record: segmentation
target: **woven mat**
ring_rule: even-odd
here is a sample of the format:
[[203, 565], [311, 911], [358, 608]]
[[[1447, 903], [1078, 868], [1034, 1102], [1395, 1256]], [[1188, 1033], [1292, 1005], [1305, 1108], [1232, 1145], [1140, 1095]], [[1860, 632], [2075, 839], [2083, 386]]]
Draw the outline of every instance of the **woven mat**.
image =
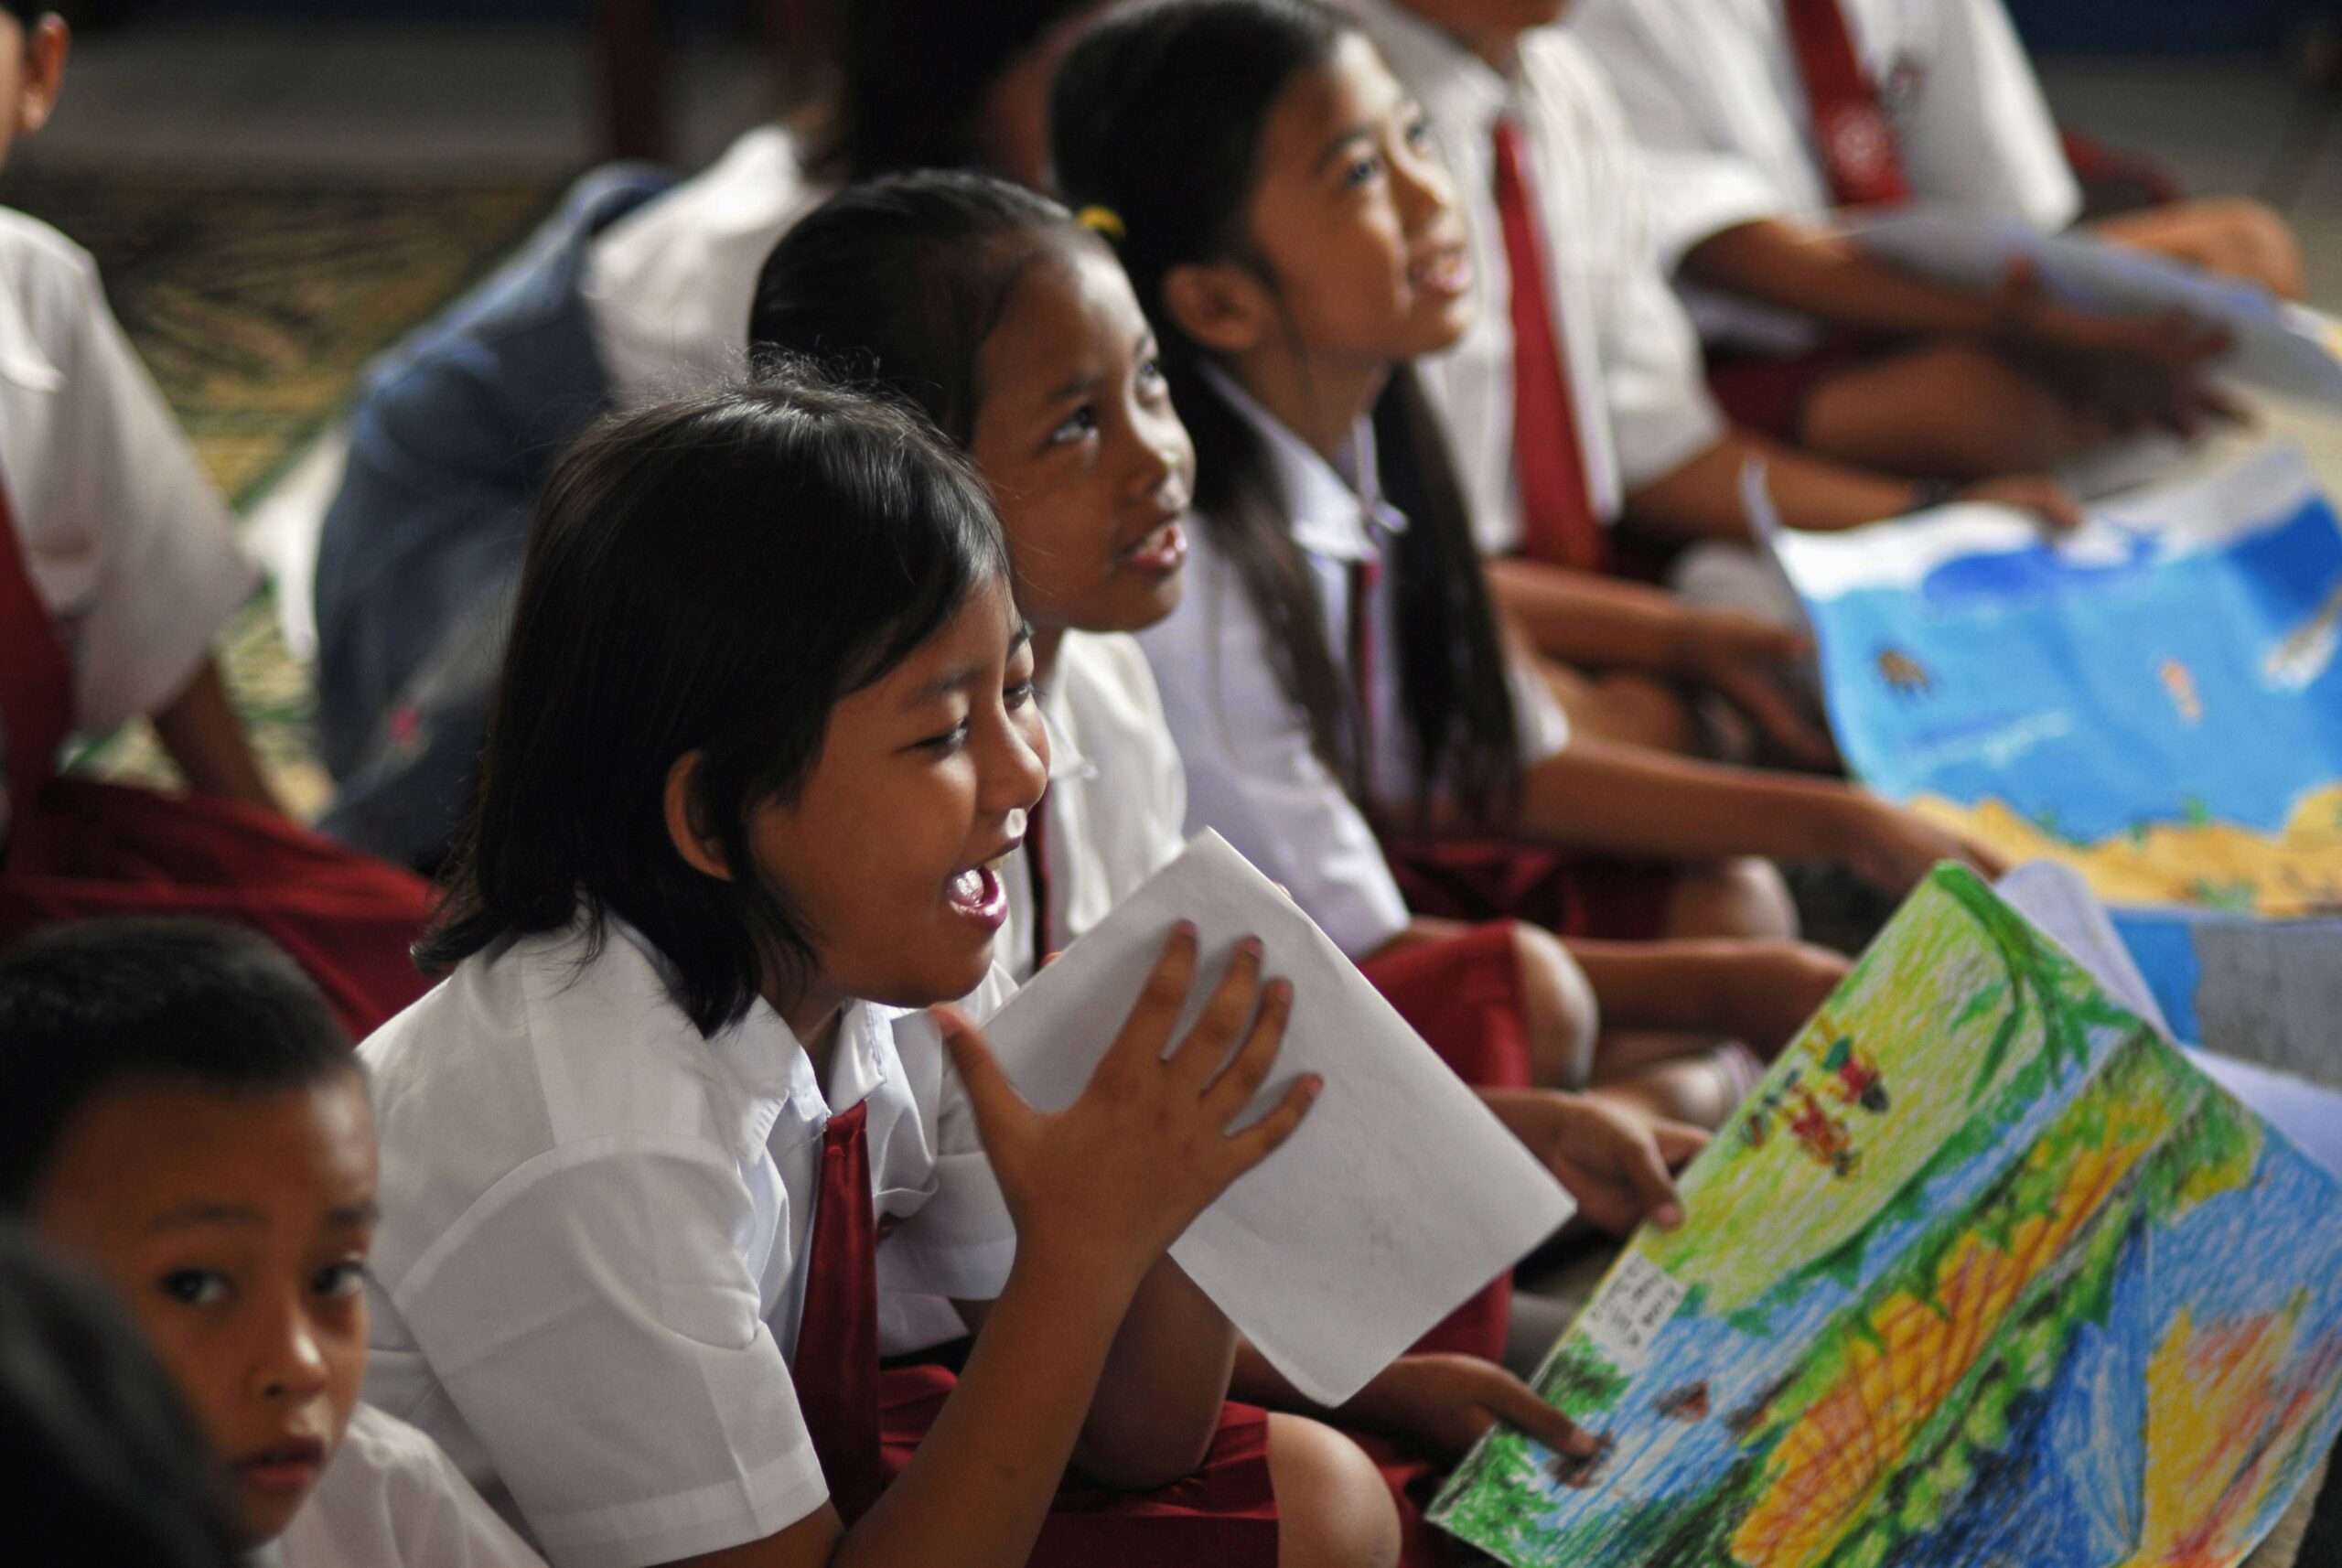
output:
[[[270, 177], [166, 169], [69, 169], [29, 163], [0, 181], [0, 200], [50, 222], [96, 256], [111, 303], [174, 409], [216, 486], [236, 506], [247, 505], [342, 409], [365, 362], [484, 274], [548, 210], [565, 182], [555, 178], [410, 185], [376, 177]], [[310, 679], [285, 649], [265, 595], [238, 616], [223, 638], [223, 670], [260, 757], [289, 805], [314, 813], [328, 788], [315, 759]], [[76, 760], [77, 769], [167, 785], [176, 778], [144, 724], [128, 727]]]

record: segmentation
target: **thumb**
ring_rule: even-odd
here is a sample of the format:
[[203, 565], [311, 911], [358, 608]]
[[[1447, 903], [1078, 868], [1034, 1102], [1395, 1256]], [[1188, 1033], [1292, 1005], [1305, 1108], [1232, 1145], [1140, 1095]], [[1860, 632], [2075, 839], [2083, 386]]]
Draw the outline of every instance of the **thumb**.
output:
[[976, 1117], [979, 1132], [989, 1145], [994, 1128], [1005, 1128], [1017, 1118], [1030, 1114], [1030, 1109], [1003, 1072], [980, 1031], [958, 1008], [947, 1005], [929, 1008], [929, 1014], [966, 1090]]
[[1639, 1208], [1653, 1224], [1663, 1230], [1671, 1230], [1682, 1223], [1682, 1208], [1655, 1133], [1635, 1138], [1622, 1152], [1621, 1169]]
[[1707, 1130], [1687, 1123], [1671, 1121], [1654, 1121], [1651, 1125], [1654, 1139], [1660, 1155], [1671, 1169], [1679, 1167], [1703, 1150], [1712, 1140], [1712, 1135]]
[[1594, 1454], [1599, 1446], [1597, 1438], [1576, 1424], [1536, 1394], [1530, 1387], [1502, 1369], [1491, 1367], [1492, 1373], [1477, 1402], [1499, 1421], [1520, 1431], [1550, 1449], [1581, 1459]]

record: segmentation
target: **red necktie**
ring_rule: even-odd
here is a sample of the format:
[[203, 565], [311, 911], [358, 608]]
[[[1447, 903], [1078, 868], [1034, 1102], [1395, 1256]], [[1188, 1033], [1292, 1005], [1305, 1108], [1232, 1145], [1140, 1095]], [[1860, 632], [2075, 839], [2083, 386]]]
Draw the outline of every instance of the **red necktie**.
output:
[[1518, 126], [1507, 118], [1495, 125], [1494, 189], [1509, 273], [1514, 375], [1514, 457], [1522, 518], [1520, 553], [1540, 562], [1587, 571], [1604, 570], [1607, 553], [1606, 538], [1592, 510], [1559, 330], [1551, 314], [1542, 229], [1536, 218]]
[[1034, 909], [1032, 941], [1033, 973], [1038, 974], [1052, 950], [1053, 903], [1051, 877], [1048, 865], [1046, 817], [1047, 798], [1046, 793], [1029, 811], [1023, 842]]
[[1872, 82], [1862, 70], [1839, 0], [1784, 0], [1786, 23], [1808, 97], [1816, 146], [1827, 173], [1835, 204], [1842, 208], [1900, 204], [1909, 199], [1910, 192], [1891, 123], [1885, 114]]
[[0, 733], [5, 741], [9, 822], [20, 822], [31, 813], [44, 787], [54, 775], [58, 750], [70, 731], [73, 696], [71, 663], [48, 611], [34, 583], [4, 485], [0, 487]]
[[1356, 727], [1357, 768], [1361, 789], [1372, 779], [1375, 723], [1376, 650], [1374, 597], [1381, 575], [1381, 561], [1371, 557], [1354, 560], [1348, 567], [1348, 643], [1358, 720]]
[[880, 1437], [876, 1235], [865, 1101], [832, 1117], [823, 1133], [818, 1194], [804, 1273], [804, 1302], [791, 1371], [800, 1412], [838, 1513], [849, 1525], [869, 1509], [884, 1487]]

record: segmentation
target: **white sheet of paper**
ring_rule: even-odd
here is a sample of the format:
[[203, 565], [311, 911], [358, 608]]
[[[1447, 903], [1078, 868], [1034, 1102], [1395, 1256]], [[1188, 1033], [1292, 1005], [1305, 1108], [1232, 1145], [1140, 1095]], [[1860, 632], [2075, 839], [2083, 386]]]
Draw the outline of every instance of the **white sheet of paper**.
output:
[[[2171, 1032], [2144, 980], [2100, 903], [2079, 872], [2055, 862], [2036, 861], [2015, 867], [2003, 877], [1996, 890], [2014, 908], [2066, 950], [2122, 1004], [2139, 1014], [2168, 1039]], [[2274, 1069], [2184, 1045], [2180, 1048], [2200, 1070], [2287, 1135], [2303, 1152], [2338, 1176], [2342, 1176], [2342, 1093]]]
[[1122, 1026], [1177, 920], [1199, 929], [1199, 982], [1189, 1004], [1191, 1016], [1244, 936], [1265, 944], [1264, 973], [1294, 983], [1295, 1008], [1275, 1070], [1247, 1117], [1266, 1110], [1302, 1072], [1320, 1073], [1326, 1087], [1295, 1137], [1205, 1211], [1170, 1250], [1183, 1269], [1295, 1387], [1321, 1404], [1339, 1405], [1462, 1302], [1553, 1232], [1575, 1209], [1565, 1191], [1415, 1034], [1306, 916], [1219, 836], [1208, 831], [1108, 918], [1072, 945], [984, 1024], [985, 1037], [1019, 1091], [1039, 1110], [1059, 1110], [1076, 1100]]
[[2124, 315], [2148, 315], [2175, 308], [2229, 330], [2235, 345], [2216, 369], [2272, 392], [2342, 406], [2342, 325], [2320, 312], [2279, 301], [2256, 285], [2217, 276], [2179, 262], [2102, 242], [2083, 233], [2045, 235], [2016, 222], [1918, 209], [1855, 225], [1849, 234], [1863, 248], [1928, 278], [1982, 294], [1998, 286], [2015, 260], [2030, 259], [2049, 295], [2088, 309]]

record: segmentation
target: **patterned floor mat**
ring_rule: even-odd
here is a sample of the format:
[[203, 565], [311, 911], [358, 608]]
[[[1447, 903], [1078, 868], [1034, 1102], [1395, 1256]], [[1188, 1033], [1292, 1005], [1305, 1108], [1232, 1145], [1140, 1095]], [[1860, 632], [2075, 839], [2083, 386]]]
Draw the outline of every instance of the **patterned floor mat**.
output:
[[[343, 407], [365, 362], [485, 273], [550, 207], [564, 183], [555, 178], [409, 185], [373, 177], [267, 177], [175, 170], [66, 169], [36, 166], [9, 172], [0, 199], [51, 223], [94, 253], [114, 310], [149, 365], [218, 488], [236, 506], [247, 505]], [[262, 757], [289, 803], [308, 813], [322, 805], [326, 784], [315, 759], [308, 674], [285, 650], [265, 595], [240, 614], [223, 639], [226, 675]], [[143, 724], [106, 738], [76, 762], [84, 770], [165, 784], [174, 777]]]

